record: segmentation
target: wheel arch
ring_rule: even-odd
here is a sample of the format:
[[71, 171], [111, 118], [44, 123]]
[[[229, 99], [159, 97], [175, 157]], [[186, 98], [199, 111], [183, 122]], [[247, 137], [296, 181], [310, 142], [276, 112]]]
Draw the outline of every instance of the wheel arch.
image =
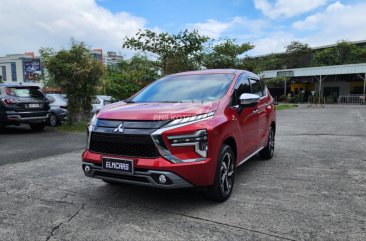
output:
[[235, 138], [231, 136], [228, 136], [228, 138], [227, 136], [223, 142], [223, 146], [225, 144], [230, 146], [233, 150], [235, 156], [235, 160], [237, 160], [238, 153], [237, 152], [237, 144]]
[[272, 121], [270, 126], [274, 129], [274, 133], [276, 133], [276, 122], [274, 121]]

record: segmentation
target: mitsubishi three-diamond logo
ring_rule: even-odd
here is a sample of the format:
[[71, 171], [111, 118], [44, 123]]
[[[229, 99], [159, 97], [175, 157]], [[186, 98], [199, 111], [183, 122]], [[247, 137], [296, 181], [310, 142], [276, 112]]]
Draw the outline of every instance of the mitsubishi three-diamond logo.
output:
[[123, 133], [124, 131], [123, 127], [123, 123], [121, 122], [114, 130], [114, 132]]

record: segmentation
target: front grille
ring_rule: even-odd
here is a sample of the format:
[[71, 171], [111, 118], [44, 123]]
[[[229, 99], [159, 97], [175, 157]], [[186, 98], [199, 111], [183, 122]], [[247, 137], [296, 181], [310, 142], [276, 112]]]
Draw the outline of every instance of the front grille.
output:
[[159, 156], [159, 153], [150, 135], [129, 135], [117, 134], [95, 133], [93, 132], [91, 136], [89, 149], [93, 152], [104, 154], [118, 155], [123, 156], [132, 157], [136, 157], [155, 158]]

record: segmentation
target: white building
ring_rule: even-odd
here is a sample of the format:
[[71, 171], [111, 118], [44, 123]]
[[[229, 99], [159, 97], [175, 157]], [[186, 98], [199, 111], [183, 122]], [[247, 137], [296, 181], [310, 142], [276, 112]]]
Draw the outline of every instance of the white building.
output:
[[34, 58], [34, 53], [29, 53], [27, 54], [17, 54], [7, 55], [4, 57], [0, 57], [0, 81], [7, 83], [33, 83], [37, 82], [37, 76], [41, 75], [41, 71], [40, 58]]

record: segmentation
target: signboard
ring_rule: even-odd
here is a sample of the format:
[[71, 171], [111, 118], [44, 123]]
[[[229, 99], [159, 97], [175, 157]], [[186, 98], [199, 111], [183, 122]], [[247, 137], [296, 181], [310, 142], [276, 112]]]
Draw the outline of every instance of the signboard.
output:
[[293, 77], [294, 75], [294, 71], [278, 71], [277, 74], [278, 77]]
[[40, 59], [38, 58], [34, 58], [36, 59], [25, 59], [23, 60], [24, 72], [24, 81], [27, 82], [34, 82], [36, 81], [38, 76], [41, 75], [41, 70]]

